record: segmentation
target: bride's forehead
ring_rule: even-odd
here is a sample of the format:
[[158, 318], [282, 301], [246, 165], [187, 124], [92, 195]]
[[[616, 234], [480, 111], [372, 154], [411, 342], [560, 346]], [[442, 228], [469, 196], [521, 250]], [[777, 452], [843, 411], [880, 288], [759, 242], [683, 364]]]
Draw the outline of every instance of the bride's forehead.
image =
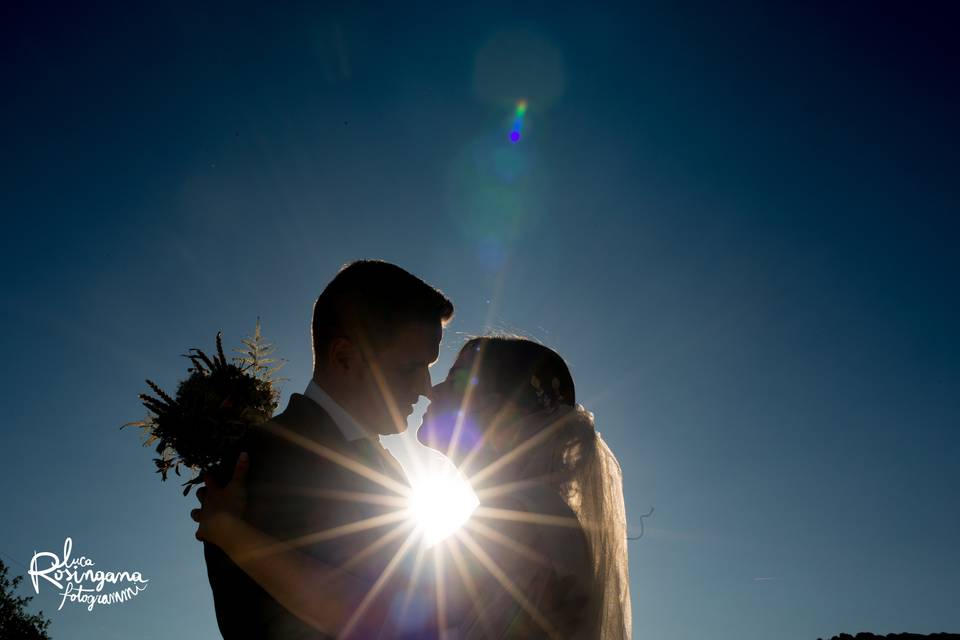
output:
[[468, 369], [472, 367], [479, 356], [480, 345], [466, 345], [460, 352], [451, 368], [451, 374], [454, 369]]
[[469, 346], [462, 350], [447, 373], [447, 380], [457, 382], [469, 382], [473, 385], [478, 384], [481, 379], [486, 379], [495, 374], [490, 361], [480, 352], [478, 347]]

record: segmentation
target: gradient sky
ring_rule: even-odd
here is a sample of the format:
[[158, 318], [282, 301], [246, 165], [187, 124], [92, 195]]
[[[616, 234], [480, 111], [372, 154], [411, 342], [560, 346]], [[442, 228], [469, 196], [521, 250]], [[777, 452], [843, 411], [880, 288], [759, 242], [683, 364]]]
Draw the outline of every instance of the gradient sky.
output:
[[[190, 508], [174, 483], [161, 483], [135, 433], [117, 427], [144, 414], [137, 398], [148, 376], [170, 389], [184, 373], [186, 347], [209, 347], [218, 329], [235, 345], [259, 317], [287, 363], [285, 396], [305, 387], [311, 366], [308, 327], [312, 302], [342, 262], [366, 256], [394, 261], [443, 289], [458, 306], [433, 375], [440, 381], [465, 335], [493, 329], [525, 333], [557, 349], [570, 363], [582, 397], [622, 464], [632, 533], [652, 505], [644, 537], [630, 545], [635, 637], [652, 639], [809, 640], [838, 632], [960, 631], [960, 476], [960, 354], [958, 300], [958, 57], [955, 3], [790, 3], [598, 6], [551, 3], [423, 4], [239, 5], [68, 8], [38, 3], [2, 11], [0, 137], [3, 287], [0, 458], [0, 554], [20, 574], [35, 550], [60, 551], [66, 536], [101, 568], [139, 570], [152, 582], [133, 602], [88, 611], [43, 589], [30, 606], [51, 616], [54, 639], [215, 637], [215, 615]], [[520, 143], [508, 141], [519, 99], [528, 100]]]

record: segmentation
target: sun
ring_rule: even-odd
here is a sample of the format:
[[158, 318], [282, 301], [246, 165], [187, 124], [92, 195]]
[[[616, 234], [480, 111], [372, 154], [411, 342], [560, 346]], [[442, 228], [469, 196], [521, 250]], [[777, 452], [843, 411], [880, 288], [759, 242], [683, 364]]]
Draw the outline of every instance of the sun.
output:
[[422, 533], [424, 542], [428, 546], [433, 546], [455, 533], [470, 517], [480, 503], [467, 479], [451, 464], [447, 466], [432, 465], [411, 478], [411, 493], [409, 497], [409, 508], [411, 516]]

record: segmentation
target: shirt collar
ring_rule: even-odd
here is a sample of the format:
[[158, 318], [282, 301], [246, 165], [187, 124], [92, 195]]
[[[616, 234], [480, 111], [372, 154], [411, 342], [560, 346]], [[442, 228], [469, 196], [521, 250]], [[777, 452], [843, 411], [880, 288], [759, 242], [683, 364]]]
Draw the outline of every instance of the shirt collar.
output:
[[365, 439], [370, 439], [371, 435], [357, 423], [355, 419], [323, 390], [315, 381], [311, 380], [303, 394], [316, 403], [328, 413], [341, 433], [348, 442], [353, 442]]

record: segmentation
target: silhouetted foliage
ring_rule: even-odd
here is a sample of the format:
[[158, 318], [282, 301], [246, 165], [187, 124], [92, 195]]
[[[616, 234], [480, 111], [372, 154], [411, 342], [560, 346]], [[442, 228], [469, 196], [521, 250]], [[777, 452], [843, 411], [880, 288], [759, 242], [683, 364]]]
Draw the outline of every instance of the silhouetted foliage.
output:
[[145, 381], [157, 396], [140, 394], [141, 401], [151, 414], [145, 420], [124, 424], [144, 429], [144, 447], [155, 444], [158, 457], [153, 460], [164, 482], [170, 470], [179, 476], [181, 466], [194, 471], [196, 476], [184, 483], [184, 495], [188, 494], [192, 486], [203, 482], [203, 474], [208, 471], [220, 476], [231, 470], [238, 451], [236, 449], [249, 427], [270, 419], [279, 401], [278, 383], [284, 380], [275, 376], [283, 363], [272, 358], [273, 346], [263, 338], [258, 318], [253, 336], [242, 340], [243, 348], [235, 349], [240, 355], [233, 358], [233, 363], [228, 362], [222, 349], [221, 332], [216, 335], [216, 354], [212, 356], [197, 348], [190, 348], [185, 356], [193, 365], [187, 370], [190, 375], [179, 383], [173, 399], [151, 380]]
[[15, 592], [24, 577], [18, 576], [11, 581], [7, 577], [8, 566], [0, 559], [0, 638], [4, 639], [31, 640], [50, 640], [47, 630], [52, 621], [44, 619], [42, 610], [36, 614], [30, 614], [24, 609], [32, 598], [28, 596], [16, 597]]

